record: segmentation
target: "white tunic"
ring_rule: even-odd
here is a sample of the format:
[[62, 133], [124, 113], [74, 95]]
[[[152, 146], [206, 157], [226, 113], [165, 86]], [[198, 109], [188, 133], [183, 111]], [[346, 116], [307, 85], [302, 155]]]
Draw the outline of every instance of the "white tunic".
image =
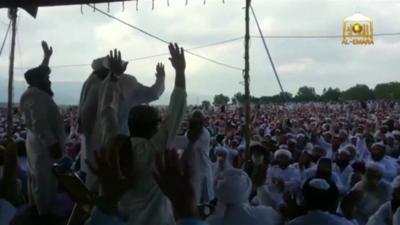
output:
[[[387, 182], [391, 182], [397, 175], [397, 163], [395, 159], [389, 156], [384, 156], [384, 158], [382, 160], [378, 161], [373, 161], [373, 162], [380, 164], [384, 169], [384, 178]], [[368, 161], [372, 161], [373, 160], [370, 157], [369, 160], [365, 163], [368, 163]]]
[[296, 218], [292, 220], [287, 224], [290, 225], [354, 225], [350, 221], [342, 217], [340, 217], [336, 215], [321, 211], [311, 211], [304, 215]]
[[20, 108], [25, 120], [27, 130], [26, 149], [29, 168], [30, 184], [29, 190], [31, 199], [35, 204], [38, 209], [39, 213], [46, 213], [50, 211], [53, 205], [53, 201], [57, 192], [57, 181], [52, 172], [52, 164], [56, 161], [50, 157], [49, 147], [57, 143], [59, 144], [60, 149], [64, 150], [65, 140], [65, 131], [62, 117], [56, 104], [51, 96], [45, 92], [35, 87], [29, 87], [22, 96], [20, 102]]
[[335, 172], [339, 177], [343, 186], [346, 191], [351, 189], [350, 184], [351, 179], [350, 178], [353, 172], [353, 168], [349, 165], [343, 170], [339, 169], [341, 168], [335, 164], [333, 166], [333, 172]]
[[214, 199], [213, 182], [213, 176], [212, 163], [209, 157], [210, 143], [210, 136], [208, 130], [205, 128], [203, 128], [203, 132], [192, 148], [193, 149], [186, 149], [183, 155], [185, 159], [189, 164], [192, 173], [191, 180], [193, 186], [195, 190], [197, 203], [199, 204], [208, 202]]
[[[88, 173], [87, 179], [89, 188], [95, 185], [95, 179], [86, 166], [85, 159], [93, 160], [94, 152], [100, 149], [102, 145], [106, 142], [107, 138], [117, 133], [129, 135], [128, 122], [129, 112], [132, 107], [156, 100], [160, 97], [164, 90], [164, 78], [158, 78], [152, 87], [147, 87], [138, 82], [135, 77], [125, 74], [121, 76], [115, 84], [118, 88], [116, 92], [106, 90], [110, 84], [108, 79], [103, 80], [99, 79], [97, 75], [91, 74], [82, 87], [79, 109], [80, 127], [83, 135], [82, 140], [82, 155], [81, 160], [82, 170]], [[102, 104], [106, 98], [115, 98], [117, 110], [112, 122], [109, 118], [102, 117], [102, 110], [106, 110]]]
[[129, 218], [128, 224], [131, 225], [150, 225], [154, 224], [161, 225], [169, 225], [174, 223], [174, 219], [172, 209], [169, 201], [166, 196], [162, 193], [152, 175], [154, 168], [154, 161], [157, 153], [165, 150], [172, 146], [176, 133], [184, 115], [186, 107], [186, 94], [185, 90], [176, 87], [171, 96], [169, 108], [169, 114], [158, 131], [151, 139], [133, 138], [131, 140], [134, 163], [134, 173], [139, 175], [137, 184], [134, 188], [124, 195], [120, 202], [120, 208]]

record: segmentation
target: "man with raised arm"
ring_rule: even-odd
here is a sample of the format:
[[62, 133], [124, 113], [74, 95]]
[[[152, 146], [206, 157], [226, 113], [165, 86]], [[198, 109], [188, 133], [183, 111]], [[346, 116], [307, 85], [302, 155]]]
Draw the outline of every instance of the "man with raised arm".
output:
[[[121, 156], [121, 159], [127, 159], [126, 170], [133, 170], [138, 181], [137, 185], [126, 193], [122, 198], [120, 202], [120, 207], [124, 214], [128, 216], [128, 224], [132, 225], [141, 224], [148, 224], [167, 225], [175, 223], [171, 204], [167, 198], [161, 191], [153, 177], [154, 165], [155, 157], [157, 153], [171, 147], [175, 138], [177, 131], [185, 113], [186, 105], [186, 91], [185, 70], [186, 64], [184, 54], [184, 50], [177, 45], [170, 44], [169, 49], [171, 56], [170, 60], [176, 72], [175, 79], [175, 87], [172, 93], [169, 106], [168, 114], [164, 121], [160, 124], [160, 116], [158, 112], [155, 108], [143, 105], [134, 107], [130, 110], [128, 126], [130, 131], [131, 143], [131, 150], [125, 152], [126, 156]], [[117, 115], [119, 115], [119, 107], [121, 100], [120, 87], [118, 84], [118, 80], [124, 72], [125, 68], [121, 59], [121, 53], [114, 50], [108, 58], [109, 63], [110, 73], [104, 81], [100, 106], [102, 121], [107, 121], [111, 128], [117, 124]]]
[[[86, 183], [89, 189], [93, 190], [97, 188], [97, 178], [86, 168], [85, 159], [93, 159], [94, 152], [99, 150], [101, 146], [107, 142], [107, 138], [113, 134], [119, 133], [129, 135], [128, 122], [129, 110], [134, 106], [143, 104], [147, 104], [158, 99], [164, 91], [165, 87], [165, 73], [163, 65], [159, 63], [156, 67], [156, 82], [150, 87], [145, 86], [139, 82], [134, 76], [126, 74], [121, 74], [116, 82], [119, 87], [119, 91], [120, 99], [118, 109], [118, 114], [116, 115], [115, 124], [108, 121], [101, 120], [101, 116], [99, 110], [101, 97], [103, 89], [103, 82], [106, 78], [110, 70], [107, 57], [103, 57], [94, 60], [92, 64], [93, 71], [84, 84], [82, 88], [79, 106], [79, 130], [82, 135], [82, 148], [81, 163], [83, 171], [87, 173], [86, 179]], [[120, 61], [125, 69], [128, 63]]]
[[26, 81], [29, 86], [21, 98], [20, 103], [20, 109], [25, 119], [27, 131], [26, 148], [29, 167], [29, 200], [35, 207], [44, 224], [49, 223], [52, 212], [53, 205], [57, 191], [57, 182], [56, 178], [52, 173], [52, 164], [63, 155], [65, 139], [65, 133], [63, 119], [56, 104], [53, 99], [53, 93], [49, 76], [51, 72], [49, 66], [49, 61], [53, 51], [51, 47], [48, 47], [47, 43], [43, 41], [42, 46], [44, 54], [44, 58], [42, 64], [35, 68], [28, 70], [25, 74]]

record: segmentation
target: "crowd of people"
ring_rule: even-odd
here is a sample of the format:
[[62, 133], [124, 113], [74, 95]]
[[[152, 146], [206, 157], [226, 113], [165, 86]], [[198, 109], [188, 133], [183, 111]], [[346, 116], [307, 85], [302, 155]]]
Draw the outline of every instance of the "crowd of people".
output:
[[[25, 77], [29, 87], [20, 100], [19, 108], [13, 110], [14, 126], [11, 140], [6, 137], [6, 110], [0, 112], [0, 224], [65, 224], [68, 217], [69, 224], [190, 225], [312, 225], [316, 224], [343, 225], [400, 225], [400, 102], [388, 101], [321, 103], [290, 103], [252, 106], [249, 131], [251, 140], [246, 144], [244, 108], [240, 106], [204, 107], [186, 107], [185, 51], [175, 44], [169, 44], [171, 66], [175, 69], [175, 84], [168, 109], [162, 111], [148, 105], [163, 94], [166, 74], [162, 63], [156, 64], [155, 83], [149, 87], [142, 85], [131, 75], [125, 73], [128, 63], [123, 60], [119, 51], [114, 50], [106, 57], [95, 59], [92, 65], [93, 71], [83, 86], [78, 107], [62, 108], [55, 105], [51, 88], [49, 63], [53, 50], [43, 41], [44, 58], [41, 65], [26, 72]], [[54, 170], [54, 163], [63, 167], [67, 173], [76, 175], [85, 187], [72, 193], [70, 183], [62, 182]], [[89, 200], [83, 202], [77, 195]]]

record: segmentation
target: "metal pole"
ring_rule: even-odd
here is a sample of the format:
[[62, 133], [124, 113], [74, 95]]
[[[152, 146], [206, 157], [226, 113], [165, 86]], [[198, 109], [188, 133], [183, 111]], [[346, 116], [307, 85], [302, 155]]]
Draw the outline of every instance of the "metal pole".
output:
[[246, 148], [246, 159], [247, 161], [250, 157], [250, 150], [249, 152], [251, 135], [250, 125], [251, 121], [250, 120], [250, 97], [249, 78], [250, 80], [249, 73], [250, 68], [249, 57], [249, 50], [250, 34], [249, 17], [249, 13], [251, 2], [251, 0], [246, 0], [245, 17], [245, 57], [244, 55], [245, 62], [244, 75], [245, 97], [245, 126], [244, 128]]
[[270, 62], [273, 69], [273, 71], [279, 85], [281, 92], [281, 93], [285, 100], [286, 100], [286, 98], [284, 90], [278, 75], [276, 69], [275, 65], [273, 61], [269, 50], [261, 28], [255, 13], [253, 7], [251, 6], [250, 5], [252, 13], [257, 26], [262, 40], [264, 46]]
[[9, 60], [9, 72], [8, 93], [8, 100], [7, 119], [7, 140], [11, 142], [13, 135], [13, 87], [14, 69], [15, 47], [16, 32], [17, 12], [17, 8], [10, 8], [9, 11], [9, 17], [11, 21], [12, 25], [12, 31], [11, 48]]

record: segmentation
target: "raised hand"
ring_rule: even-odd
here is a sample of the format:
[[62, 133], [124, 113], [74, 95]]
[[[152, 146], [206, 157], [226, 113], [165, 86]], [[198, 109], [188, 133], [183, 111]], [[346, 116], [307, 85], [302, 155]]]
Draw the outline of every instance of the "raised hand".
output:
[[[180, 163], [179, 156], [175, 150], [167, 150], [157, 156], [156, 161], [156, 170], [153, 175], [154, 178], [158, 184], [163, 193], [169, 198], [174, 208], [175, 215], [177, 219], [185, 218], [189, 218], [198, 217], [197, 213], [195, 198], [195, 194], [193, 186], [191, 185], [190, 178], [189, 166], [186, 164], [183, 169]], [[164, 163], [162, 158], [164, 157]]]
[[186, 82], [185, 73], [186, 63], [184, 53], [184, 49], [179, 47], [176, 43], [174, 44], [170, 43], [169, 45], [169, 49], [171, 57], [169, 58], [173, 67], [174, 67], [176, 72], [175, 81], [175, 87], [179, 88], [186, 89]]
[[49, 47], [46, 41], [42, 41], [42, 44], [41, 42], [43, 51], [45, 57], [51, 57], [51, 56], [53, 52], [53, 50], [51, 46]]
[[118, 76], [122, 75], [125, 71], [128, 63], [126, 63], [122, 61], [121, 52], [116, 49], [112, 50], [114, 51], [111, 50], [109, 55], [107, 56], [108, 66], [108, 67], [110, 71], [114, 77], [115, 78]]
[[53, 54], [53, 50], [52, 47], [49, 47], [46, 41], [42, 41], [41, 46], [42, 44], [42, 48], [44, 55], [44, 57], [42, 63], [43, 66], [48, 66], [49, 64], [50, 59], [52, 54]]
[[169, 45], [169, 49], [171, 57], [168, 59], [170, 60], [172, 65], [178, 73], [179, 72], [184, 72], [186, 67], [186, 63], [184, 53], [184, 49], [179, 47], [177, 43], [174, 44], [170, 43]]
[[164, 64], [160, 63], [158, 63], [156, 67], [156, 77], [159, 78], [164, 78], [165, 76], [165, 71]]

